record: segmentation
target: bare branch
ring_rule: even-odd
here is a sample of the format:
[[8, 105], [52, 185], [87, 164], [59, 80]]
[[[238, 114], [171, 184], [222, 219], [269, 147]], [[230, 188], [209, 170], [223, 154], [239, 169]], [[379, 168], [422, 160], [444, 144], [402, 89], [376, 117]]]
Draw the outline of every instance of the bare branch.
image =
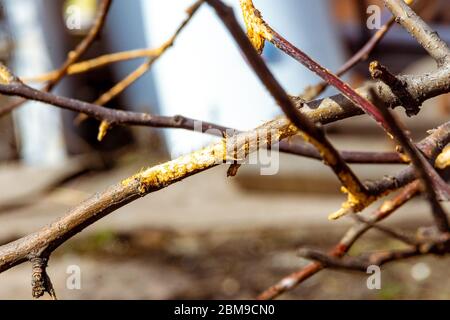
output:
[[56, 294], [47, 271], [48, 257], [32, 256], [30, 260], [32, 267], [32, 294], [33, 298], [37, 299], [44, 295], [45, 291], [49, 294], [53, 300], [56, 300]]
[[[368, 114], [374, 118], [377, 123], [387, 130], [389, 129], [384, 122], [382, 117], [377, 109], [372, 102], [364, 97], [335, 75], [330, 71], [322, 66], [306, 54], [283, 37], [262, 19], [260, 12], [253, 6], [252, 0], [240, 0], [247, 26], [250, 39], [254, 39], [263, 38], [262, 43], [266, 40], [270, 42], [275, 46], [284, 52], [316, 74], [329, 84], [337, 89], [356, 105], [362, 109]], [[257, 50], [263, 47], [257, 43]], [[258, 37], [251, 37], [258, 33]]]
[[[0, 86], [0, 92], [4, 94], [21, 96], [27, 99], [40, 101], [73, 111], [83, 113], [101, 121], [105, 120], [109, 123], [115, 125], [134, 125], [164, 128], [179, 128], [189, 130], [205, 132], [211, 134], [221, 137], [226, 133], [230, 135], [241, 132], [239, 130], [226, 127], [206, 121], [198, 120], [179, 115], [171, 116], [158, 116], [145, 113], [141, 113], [112, 109], [108, 109], [101, 106], [72, 99], [45, 93], [17, 82], [13, 87], [5, 88]], [[350, 163], [407, 163], [404, 158], [400, 156], [395, 152], [371, 152], [349, 151], [341, 151], [342, 158]], [[286, 153], [322, 160], [320, 153], [312, 146], [304, 142], [287, 140], [280, 143], [279, 150]], [[313, 117], [320, 116], [313, 112]]]
[[115, 210], [147, 194], [157, 191], [194, 174], [204, 171], [222, 163], [235, 160], [234, 155], [236, 150], [246, 150], [250, 153], [256, 151], [258, 147], [267, 144], [267, 132], [271, 131], [271, 137], [274, 141], [278, 141], [289, 135], [289, 124], [281, 131], [276, 120], [249, 133], [242, 133], [232, 138], [231, 143], [225, 139], [200, 150], [173, 160], [147, 169], [110, 187], [106, 190], [96, 194], [68, 212], [64, 217], [35, 233], [11, 243], [0, 247], [0, 273], [28, 259], [29, 252], [38, 252], [44, 255], [48, 255], [60, 245], [77, 233]]
[[[117, 96], [145, 74], [151, 67], [167, 50], [173, 46], [178, 36], [187, 25], [205, 0], [198, 0], [186, 10], [187, 16], [174, 33], [165, 43], [155, 50], [155, 54], [150, 57], [136, 69], [109, 90], [100, 96], [93, 104], [104, 105]], [[103, 139], [107, 131], [112, 124], [103, 119], [99, 127], [98, 138], [99, 142]], [[80, 114], [76, 120], [78, 123], [82, 121], [87, 117], [86, 114]]]
[[337, 258], [331, 255], [329, 255], [318, 250], [303, 248], [299, 250], [298, 255], [308, 259], [317, 261], [328, 268], [350, 270], [354, 270], [366, 272], [369, 266], [373, 265], [380, 266], [388, 262], [413, 257], [419, 255], [426, 254], [415, 247], [407, 249], [375, 252], [371, 254], [358, 257]]
[[[188, 16], [168, 41], [155, 50], [125, 52], [98, 57], [75, 65], [75, 63], [101, 30], [111, 1], [104, 0], [94, 27], [61, 68], [47, 76], [47, 86], [41, 91], [29, 87], [0, 64], [0, 93], [38, 101], [85, 114], [100, 120], [99, 139], [103, 137], [111, 125], [137, 125], [170, 128], [181, 128], [211, 133], [222, 137], [220, 141], [184, 156], [146, 169], [96, 194], [73, 208], [64, 216], [36, 232], [0, 247], [0, 272], [26, 261], [32, 262], [32, 288], [34, 297], [40, 297], [46, 292], [56, 298], [51, 282], [46, 270], [48, 259], [54, 250], [76, 234], [117, 209], [148, 194], [162, 189], [185, 178], [225, 163], [235, 163], [227, 172], [232, 175], [236, 173], [240, 161], [260, 148], [268, 148], [279, 142], [281, 151], [324, 160], [333, 170], [341, 182], [348, 198], [342, 209], [331, 217], [337, 217], [348, 211], [358, 212], [371, 205], [374, 201], [406, 186], [393, 200], [387, 202], [368, 218], [354, 215], [357, 221], [336, 246], [328, 253], [307, 249], [301, 251], [302, 255], [315, 260], [305, 268], [290, 275], [262, 294], [259, 298], [272, 298], [293, 287], [325, 267], [342, 268], [349, 270], [365, 270], [369, 264], [381, 265], [387, 262], [424, 254], [446, 254], [450, 252], [450, 232], [446, 214], [438, 202], [437, 191], [449, 191], [448, 187], [433, 167], [439, 168], [443, 176], [450, 173], [447, 151], [441, 152], [450, 141], [450, 121], [430, 132], [429, 136], [414, 146], [388, 109], [403, 105], [408, 115], [416, 114], [422, 102], [430, 98], [450, 91], [450, 65], [448, 61], [448, 47], [402, 2], [386, 0], [396, 20], [418, 38], [422, 45], [431, 45], [428, 50], [441, 66], [434, 72], [417, 76], [395, 76], [378, 63], [372, 64], [372, 74], [378, 81], [366, 83], [362, 88], [354, 89], [286, 40], [268, 25], [250, 0], [241, 0], [247, 31], [247, 36], [240, 27], [231, 9], [220, 0], [206, 0], [229, 30], [250, 65], [286, 115], [275, 119], [247, 132], [241, 132], [215, 124], [179, 116], [167, 117], [110, 109], [100, 106], [119, 94], [148, 70], [152, 64], [170, 47], [203, 1], [199, 0], [188, 11]], [[400, 153], [337, 151], [327, 138], [320, 125], [363, 114], [364, 110], [398, 140], [413, 163], [396, 174], [362, 184], [345, 161], [380, 163], [409, 163], [408, 159]], [[339, 89], [343, 94], [307, 103], [302, 99], [288, 96], [259, 55], [263, 48], [265, 41], [269, 41], [320, 76], [329, 84]], [[131, 57], [147, 57], [144, 63], [93, 103], [62, 97], [46, 92], [68, 73], [82, 72]], [[423, 180], [438, 228], [421, 230], [414, 239], [395, 230], [376, 224], [423, 190], [417, 176]], [[371, 227], [377, 229], [410, 245], [408, 249], [396, 251], [386, 251], [363, 254], [358, 257], [343, 257], [349, 249]], [[380, 32], [347, 63], [341, 68], [342, 72], [366, 56], [392, 24], [393, 18], [386, 24], [386, 28]], [[287, 139], [295, 135], [301, 136], [306, 142], [300, 143]], [[0, 115], [12, 109], [7, 106], [0, 110]]]
[[425, 23], [407, 4], [400, 0], [384, 0], [386, 6], [392, 13], [395, 18], [396, 22], [400, 23], [420, 44], [428, 53], [432, 57], [434, 58], [440, 67], [450, 63], [450, 51], [446, 43], [439, 38], [438, 34]]
[[[346, 73], [356, 65], [361, 62], [367, 60], [372, 51], [373, 51], [391, 28], [396, 20], [392, 17], [379, 29], [378, 29], [365, 45], [361, 48], [348, 60], [335, 72], [336, 76], [340, 77]], [[315, 98], [325, 91], [328, 86], [328, 82], [321, 82], [313, 86], [306, 87], [302, 94], [299, 95], [306, 100], [311, 100]]]
[[368, 220], [362, 216], [361, 216], [357, 214], [352, 214], [351, 217], [357, 221], [368, 225], [369, 227], [379, 231], [393, 238], [403, 242], [409, 245], [413, 245], [414, 246], [418, 244], [418, 241], [412, 237], [394, 229], [389, 227], [380, 225], [374, 222]]
[[411, 95], [407, 90], [405, 83], [401, 81], [398, 77], [392, 74], [386, 67], [382, 65], [377, 61], [370, 62], [369, 68], [372, 78], [380, 80], [391, 88], [394, 93], [400, 100], [408, 116], [416, 115], [420, 110], [420, 105]]
[[[60, 245], [80, 231], [117, 209], [145, 195], [159, 190], [194, 174], [201, 172], [228, 161], [234, 161], [235, 150], [247, 150], [250, 154], [266, 143], [267, 134], [270, 130], [273, 141], [278, 141], [293, 134], [290, 130], [296, 131], [289, 122], [285, 123], [285, 127], [280, 127], [281, 120], [275, 120], [247, 133], [242, 133], [233, 138], [230, 145], [228, 139], [168, 162], [147, 169], [103, 191], [96, 194], [71, 210], [66, 215], [55, 222], [37, 232], [0, 247], [0, 272], [4, 271], [27, 260], [30, 252], [37, 252], [48, 255]], [[423, 151], [431, 155], [439, 153], [450, 139], [450, 121], [436, 130], [427, 138], [421, 144]], [[395, 177], [384, 179], [374, 185], [373, 189], [382, 194], [388, 191], [397, 189], [414, 179], [414, 172], [412, 168], [408, 168]], [[434, 147], [429, 146], [430, 142], [434, 142]]]
[[[102, 55], [91, 59], [72, 64], [67, 71], [67, 75], [74, 75], [87, 72], [95, 69], [100, 68], [113, 63], [135, 59], [140, 58], [150, 58], [155, 56], [159, 54], [158, 49], [136, 49]], [[50, 72], [34, 76], [26, 77], [21, 77], [22, 81], [27, 83], [34, 82], [43, 82], [50, 81], [56, 77], [58, 70], [55, 70]]]

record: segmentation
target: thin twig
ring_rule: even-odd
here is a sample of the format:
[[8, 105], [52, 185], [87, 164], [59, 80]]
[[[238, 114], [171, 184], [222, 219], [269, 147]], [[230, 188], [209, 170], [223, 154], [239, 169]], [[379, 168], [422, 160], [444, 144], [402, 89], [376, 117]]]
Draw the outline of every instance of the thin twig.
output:
[[67, 73], [68, 68], [80, 58], [89, 48], [92, 44], [97, 38], [104, 26], [112, 1], [113, 0], [103, 0], [100, 6], [97, 16], [93, 25], [86, 36], [77, 46], [73, 51], [69, 52], [68, 56], [66, 60], [57, 72], [56, 76], [50, 81], [46, 85], [43, 89], [43, 91], [51, 91], [52, 89]]
[[[249, 149], [250, 154], [265, 144], [265, 138], [268, 131], [272, 132], [272, 137], [274, 141], [280, 140], [289, 136], [289, 122], [281, 131], [277, 121], [273, 121], [251, 132], [239, 134], [231, 140], [232, 144], [227, 144], [228, 139], [168, 162], [146, 169], [135, 175], [96, 194], [72, 209], [62, 218], [34, 233], [0, 247], [0, 272], [4, 271], [27, 260], [30, 252], [40, 252], [47, 255], [73, 236], [95, 222], [121, 207], [145, 195], [159, 190], [190, 176], [209, 169], [225, 162], [236, 160], [233, 156], [235, 150]], [[444, 147], [450, 138], [450, 122], [438, 129], [422, 142], [424, 147], [430, 147], [427, 151], [430, 155], [439, 153]], [[391, 188], [393, 183], [397, 189], [402, 186], [401, 179], [405, 184], [412, 180], [415, 172], [408, 173], [403, 171], [395, 178], [396, 182], [382, 183], [382, 188]], [[382, 193], [386, 191], [379, 187], [378, 191]]]
[[[324, 266], [317, 262], [312, 262], [303, 268], [295, 272], [290, 274], [282, 279], [277, 283], [267, 289], [258, 296], [258, 299], [263, 300], [271, 300], [292, 289], [324, 268]], [[390, 200], [385, 201], [375, 212], [373, 212], [367, 220], [373, 223], [383, 220], [388, 217], [420, 192], [420, 184], [418, 180], [416, 180], [403, 188], [400, 193]], [[345, 234], [337, 245], [328, 252], [335, 257], [341, 257], [346, 254], [356, 241], [366, 232], [370, 230], [371, 226], [363, 223], [355, 223]]]
[[409, 137], [404, 133], [403, 126], [382, 103], [378, 103], [377, 105], [385, 121], [394, 137], [403, 148], [410, 158], [417, 171], [418, 176], [422, 181], [425, 187], [427, 198], [430, 204], [433, 216], [436, 224], [439, 230], [444, 233], [449, 231], [449, 224], [446, 212], [438, 201], [438, 192], [442, 189], [440, 188], [448, 189], [447, 185], [440, 177], [435, 170], [420, 152], [419, 152], [411, 141]]
[[[167, 50], [173, 46], [178, 36], [187, 25], [203, 3], [205, 0], [198, 0], [186, 10], [187, 16], [179, 26], [171, 37], [163, 44], [159, 48], [155, 49], [155, 54], [150, 57], [136, 69], [106, 92], [101, 95], [93, 104], [104, 105], [110, 101], [121, 93], [146, 73], [151, 67]], [[111, 124], [103, 119], [99, 127], [98, 140], [101, 141], [104, 137]], [[78, 123], [86, 119], [86, 114], [80, 114], [76, 120]]]
[[420, 110], [420, 103], [413, 98], [406, 88], [405, 83], [401, 81], [398, 77], [392, 74], [386, 67], [382, 65], [377, 61], [370, 62], [369, 68], [372, 78], [380, 80], [391, 88], [394, 93], [402, 102], [402, 106], [403, 106], [408, 116], [416, 115]]
[[[269, 41], [275, 46], [296, 60], [323, 79], [326, 82], [337, 89], [349, 99], [373, 118], [380, 125], [386, 130], [389, 130], [378, 110], [369, 100], [365, 98], [350, 86], [327, 69], [322, 66], [306, 54], [283, 37], [270, 26], [267, 22], [263, 20], [260, 13], [253, 5], [252, 0], [240, 0], [247, 26], [250, 39], [258, 39], [258, 41], [253, 41], [254, 46], [261, 51], [265, 40]], [[257, 36], [252, 37], [250, 36], [257, 33]], [[262, 41], [262, 45], [258, 44]]]
[[274, 98], [288, 118], [297, 128], [304, 139], [314, 145], [320, 153], [326, 164], [330, 166], [349, 195], [349, 205], [354, 211], [358, 211], [369, 202], [372, 197], [368, 192], [366, 188], [360, 181], [326, 137], [323, 131], [314, 125], [300, 110], [296, 108], [290, 98], [272, 74], [243, 31], [235, 17], [232, 9], [219, 0], [206, 0], [208, 4], [212, 6], [235, 40], [251, 67]]
[[[87, 60], [72, 64], [67, 71], [67, 75], [74, 75], [87, 72], [95, 69], [103, 67], [109, 64], [140, 58], [150, 58], [160, 53], [159, 49], [137, 49], [135, 50], [130, 50], [107, 54], [103, 55]], [[34, 76], [28, 77], [21, 77], [22, 81], [27, 83], [34, 82], [44, 82], [49, 81], [55, 78], [59, 70], [55, 70], [50, 72]]]
[[[42, 90], [46, 92], [50, 92], [60, 81], [67, 73], [69, 67], [79, 59], [89, 48], [96, 39], [99, 34], [103, 28], [112, 2], [112, 0], [103, 0], [101, 4], [96, 18], [94, 23], [92, 27], [86, 36], [77, 46], [73, 51], [69, 52], [66, 60], [63, 64], [59, 69], [55, 71], [54, 77], [48, 82]], [[11, 112], [22, 105], [27, 100], [21, 99], [17, 101], [13, 101], [0, 109], [0, 118], [5, 115]]]
[[418, 243], [416, 239], [391, 228], [384, 226], [378, 224], [374, 222], [372, 222], [361, 216], [357, 214], [352, 214], [351, 217], [357, 221], [366, 224], [370, 227], [383, 233], [393, 238], [403, 242], [409, 245], [417, 245]]
[[[380, 29], [379, 28], [362, 48], [361, 48], [338, 69], [335, 74], [339, 77], [343, 75], [353, 68], [354, 66], [363, 61], [367, 60], [372, 51], [373, 51], [391, 28], [396, 20], [392, 16]], [[308, 101], [315, 98], [325, 91], [328, 86], [328, 82], [321, 82], [313, 86], [306, 87], [302, 94], [299, 95]]]

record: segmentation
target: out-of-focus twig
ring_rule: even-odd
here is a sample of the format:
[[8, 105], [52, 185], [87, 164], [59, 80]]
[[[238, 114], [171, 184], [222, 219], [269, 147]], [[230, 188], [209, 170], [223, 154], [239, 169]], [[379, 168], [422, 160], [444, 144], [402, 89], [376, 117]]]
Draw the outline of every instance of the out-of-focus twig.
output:
[[372, 265], [381, 266], [386, 263], [397, 260], [404, 259], [424, 254], [431, 253], [432, 250], [428, 251], [423, 251], [416, 247], [412, 247], [400, 250], [391, 250], [381, 251], [363, 255], [359, 257], [353, 257], [337, 258], [315, 249], [303, 248], [299, 250], [298, 255], [304, 258], [317, 261], [328, 268], [360, 271], [367, 272], [368, 267]]
[[392, 13], [395, 18], [395, 21], [401, 24], [418, 42], [438, 64], [439, 67], [450, 63], [450, 51], [447, 45], [432, 28], [431, 28], [406, 4], [400, 0], [384, 0], [386, 6]]
[[[330, 166], [338, 178], [349, 197], [349, 206], [356, 211], [358, 211], [369, 202], [371, 202], [373, 197], [366, 188], [360, 181], [326, 137], [324, 131], [314, 125], [300, 110], [296, 108], [290, 98], [273, 75], [257, 52], [262, 44], [258, 42], [261, 30], [256, 30], [250, 29], [247, 37], [237, 21], [232, 9], [219, 0], [206, 0], [207, 3], [212, 6], [240, 48], [248, 63], [274, 98], [287, 117], [297, 128], [301, 136], [308, 142], [316, 147], [326, 164]], [[247, 25], [252, 24], [248, 20], [257, 19], [261, 19], [258, 14], [247, 16]], [[257, 42], [256, 48], [255, 52], [255, 42]], [[244, 9], [244, 14], [248, 13]], [[262, 25], [258, 24], [255, 28]]]
[[100, 33], [106, 21], [107, 16], [112, 2], [112, 0], [102, 0], [97, 17], [92, 27], [89, 31], [85, 38], [78, 44], [76, 48], [69, 53], [67, 59], [59, 69], [53, 79], [49, 81], [43, 89], [43, 91], [51, 91], [54, 86], [66, 75], [69, 68], [72, 64], [79, 60], [79, 59], [89, 48], [96, 39]]
[[[100, 68], [109, 64], [140, 58], [147, 58], [155, 56], [159, 53], [159, 49], [136, 49], [102, 55], [91, 59], [72, 64], [67, 70], [67, 75], [74, 75], [90, 71], [94, 69]], [[47, 73], [29, 77], [21, 77], [21, 80], [26, 83], [35, 82], [44, 82], [53, 80], [57, 76], [58, 70], [55, 70]]]
[[[102, 0], [97, 16], [93, 25], [84, 39], [78, 44], [76, 48], [69, 53], [66, 60], [59, 69], [54, 72], [52, 79], [47, 82], [42, 91], [49, 92], [54, 88], [67, 73], [70, 66], [78, 60], [89, 48], [99, 35], [104, 26], [112, 1], [113, 0]], [[12, 102], [0, 109], [0, 118], [6, 114], [21, 106], [27, 100], [20, 99], [20, 100]]]
[[382, 65], [377, 61], [370, 62], [369, 68], [372, 78], [379, 80], [388, 85], [397, 97], [402, 101], [402, 105], [404, 108], [408, 116], [416, 115], [420, 110], [420, 105], [411, 95], [406, 88], [405, 83], [401, 81], [398, 77], [392, 74], [386, 67]]
[[[377, 105], [385, 121], [394, 137], [408, 155], [417, 171], [418, 176], [422, 181], [425, 187], [427, 198], [431, 206], [432, 213], [438, 228], [441, 232], [449, 232], [449, 225], [447, 215], [445, 211], [439, 202], [438, 197], [438, 192], [443, 192], [447, 194], [450, 194], [448, 185], [443, 181], [432, 166], [416, 148], [404, 131], [403, 126], [390, 112], [380, 101]], [[387, 69], [377, 69], [381, 73], [385, 73]], [[388, 77], [392, 79], [392, 75], [385, 75], [380, 78]]]
[[377, 123], [387, 130], [389, 130], [378, 110], [371, 102], [330, 71], [322, 66], [306, 54], [283, 37], [270, 26], [267, 22], [263, 20], [261, 14], [254, 6], [252, 0], [240, 0], [244, 17], [247, 27], [249, 36], [257, 50], [261, 50], [265, 40], [269, 41], [276, 47], [290, 56], [320, 77], [326, 82], [337, 89], [366, 113], [373, 117]]
[[[295, 272], [290, 274], [282, 279], [277, 283], [266, 290], [259, 295], [257, 299], [264, 300], [274, 299], [287, 291], [291, 290], [302, 282], [315, 274], [324, 268], [324, 265], [318, 262], [312, 262], [303, 268]], [[416, 180], [403, 188], [400, 193], [390, 200], [387, 200], [374, 212], [366, 220], [373, 223], [383, 220], [388, 217], [420, 192], [420, 184], [418, 180]], [[329, 251], [329, 254], [335, 257], [343, 257], [353, 245], [366, 231], [370, 230], [371, 226], [369, 224], [358, 222], [348, 230], [337, 245]]]
[[[189, 22], [198, 10], [204, 1], [205, 0], [198, 0], [186, 10], [187, 16], [183, 22], [179, 26], [171, 37], [163, 44], [159, 48], [155, 49], [152, 55], [142, 64], [136, 69], [102, 95], [93, 103], [99, 105], [104, 105], [120, 94], [122, 92], [145, 74], [158, 59], [170, 48], [174, 45], [176, 39], [183, 29], [187, 26]], [[100, 123], [97, 139], [100, 141], [103, 139], [111, 125], [105, 120]], [[87, 118], [87, 114], [80, 114], [75, 121], [79, 123]]]

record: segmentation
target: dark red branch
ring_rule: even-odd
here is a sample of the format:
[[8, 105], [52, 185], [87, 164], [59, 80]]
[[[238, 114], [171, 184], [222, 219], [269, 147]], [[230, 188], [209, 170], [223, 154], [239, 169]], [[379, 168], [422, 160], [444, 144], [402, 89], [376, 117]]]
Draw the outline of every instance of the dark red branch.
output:
[[319, 149], [319, 151], [327, 163], [333, 170], [342, 183], [352, 194], [360, 196], [368, 196], [366, 188], [359, 180], [342, 158], [326, 137], [323, 131], [317, 127], [300, 111], [295, 106], [290, 98], [270, 71], [249, 40], [236, 19], [232, 8], [226, 5], [221, 0], [206, 0], [207, 3], [212, 6], [240, 48], [248, 63], [274, 98], [289, 120], [301, 131], [305, 133], [312, 144]]

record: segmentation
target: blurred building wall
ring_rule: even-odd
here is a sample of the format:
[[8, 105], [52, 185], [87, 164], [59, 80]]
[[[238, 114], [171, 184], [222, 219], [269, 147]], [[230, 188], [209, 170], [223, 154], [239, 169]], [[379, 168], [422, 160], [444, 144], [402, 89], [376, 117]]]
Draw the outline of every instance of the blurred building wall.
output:
[[[250, 129], [277, 115], [279, 111], [273, 100], [257, 78], [246, 64], [233, 40], [213, 11], [206, 4], [199, 11], [177, 40], [175, 45], [154, 67], [161, 112], [166, 115], [182, 114], [194, 118], [213, 121], [242, 130]], [[256, 4], [270, 23], [281, 33], [329, 69], [336, 69], [344, 61], [342, 49], [339, 44], [339, 39], [332, 21], [328, 0], [286, 0], [282, 1], [258, 0]], [[185, 16], [185, 10], [189, 3], [184, 0], [161, 1], [157, 0], [141, 0], [146, 25], [148, 44], [153, 47], [159, 46], [170, 37]], [[291, 58], [273, 48], [268, 44], [263, 55], [279, 80], [290, 93], [297, 94], [307, 85], [317, 82], [318, 78]], [[168, 143], [173, 156], [190, 151], [206, 143], [212, 138], [194, 133], [171, 130], [167, 132]], [[239, 0], [226, 1], [234, 7], [240, 18]]]
[[[119, 0], [114, 0], [110, 9], [102, 37], [109, 52], [116, 52], [144, 48], [148, 46], [146, 35], [144, 17], [141, 13], [143, 4], [139, 1]], [[154, 75], [151, 71], [146, 73], [124, 91], [120, 94], [120, 101], [124, 103], [127, 109], [132, 111], [156, 114], [160, 113], [157, 93], [154, 80]], [[160, 130], [147, 127], [133, 127], [132, 129], [137, 142], [139, 146], [147, 149], [151, 148], [153, 154], [157, 152], [167, 157], [167, 150]], [[126, 77], [143, 63], [146, 59], [136, 59], [115, 64], [111, 67], [114, 77], [115, 84]]]
[[[19, 133], [20, 145], [20, 155], [25, 163], [31, 165], [50, 165], [63, 161], [66, 156], [64, 140], [62, 132], [62, 126], [60, 109], [36, 102], [27, 102], [21, 107], [14, 111], [14, 120]], [[16, 74], [22, 76], [32, 76], [46, 72], [53, 67], [49, 55], [41, 22], [43, 18], [39, 13], [39, 7], [43, 5], [41, 0], [3, 0], [6, 9], [15, 48], [13, 54], [11, 67]]]

